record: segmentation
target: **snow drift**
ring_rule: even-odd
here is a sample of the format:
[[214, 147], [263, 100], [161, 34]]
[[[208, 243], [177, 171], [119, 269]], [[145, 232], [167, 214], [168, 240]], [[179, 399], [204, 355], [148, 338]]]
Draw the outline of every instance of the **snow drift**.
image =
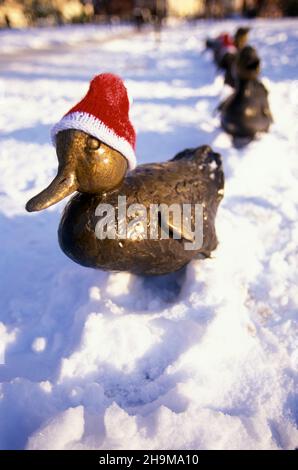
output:
[[[238, 22], [198, 23], [165, 30], [159, 48], [151, 34], [74, 48], [66, 54], [41, 52], [5, 62], [1, 66], [0, 244], [1, 248], [0, 269], [0, 353], [6, 361], [0, 368], [0, 449], [289, 449], [297, 447], [297, 384], [298, 362], [297, 339], [298, 191], [297, 136], [297, 22], [285, 20], [268, 22], [259, 20], [251, 23], [252, 44], [257, 47], [263, 62], [263, 76], [270, 91], [270, 103], [275, 120], [271, 132], [242, 149], [234, 149], [230, 138], [219, 129], [219, 119], [213, 112], [222, 96], [222, 80], [216, 73], [210, 55], [203, 53], [205, 36], [225, 29], [234, 30]], [[49, 142], [49, 128], [85, 93], [91, 76], [109, 70], [123, 76], [134, 97], [132, 119], [138, 131], [138, 162], [165, 160], [184, 148], [207, 144], [223, 155], [226, 178], [226, 193], [217, 218], [217, 231], [220, 244], [212, 259], [192, 262], [184, 272], [161, 278], [145, 279], [125, 273], [115, 274], [85, 269], [72, 263], [59, 251], [56, 232], [64, 202], [46, 212], [32, 215], [25, 213], [24, 203], [51, 180], [56, 168], [55, 152]], [[12, 32], [1, 37], [8, 51], [17, 41]]]

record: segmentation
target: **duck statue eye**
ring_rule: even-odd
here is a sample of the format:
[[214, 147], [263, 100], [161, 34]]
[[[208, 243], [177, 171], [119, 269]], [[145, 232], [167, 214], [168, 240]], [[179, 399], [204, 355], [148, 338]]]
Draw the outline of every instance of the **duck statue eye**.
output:
[[87, 141], [87, 145], [88, 149], [94, 151], [99, 149], [100, 145], [101, 144], [99, 140], [93, 137], [89, 137]]

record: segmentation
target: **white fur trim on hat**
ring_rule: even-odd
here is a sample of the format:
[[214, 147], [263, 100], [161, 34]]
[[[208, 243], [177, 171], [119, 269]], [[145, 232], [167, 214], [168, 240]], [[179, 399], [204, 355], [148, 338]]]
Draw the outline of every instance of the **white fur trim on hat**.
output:
[[54, 146], [56, 146], [56, 136], [58, 132], [69, 129], [73, 129], [80, 130], [98, 139], [119, 152], [128, 160], [129, 165], [129, 169], [134, 169], [136, 166], [136, 156], [134, 150], [127, 140], [118, 136], [114, 131], [109, 128], [101, 121], [95, 117], [85, 112], [74, 112], [63, 117], [58, 123], [54, 125], [51, 131], [51, 139]]

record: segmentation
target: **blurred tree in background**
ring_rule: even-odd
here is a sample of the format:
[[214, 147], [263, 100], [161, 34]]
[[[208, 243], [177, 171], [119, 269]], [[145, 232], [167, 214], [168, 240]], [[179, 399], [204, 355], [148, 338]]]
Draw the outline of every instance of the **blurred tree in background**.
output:
[[[35, 25], [49, 25], [69, 23], [81, 23], [91, 21], [104, 21], [113, 17], [117, 17], [121, 19], [130, 20], [134, 18], [136, 8], [142, 9], [146, 12], [154, 12], [161, 0], [0, 0], [0, 27], [23, 27]], [[221, 18], [241, 14], [247, 17], [261, 16], [265, 17], [292, 16], [298, 15], [298, 0], [163, 0], [164, 7], [170, 16], [177, 16], [189, 18], [199, 17], [204, 18]], [[144, 14], [144, 18], [149, 18], [150, 16]]]
[[13, 27], [23, 27], [37, 25], [50, 25], [77, 22], [85, 22], [91, 20], [93, 16], [93, 8], [91, 0], [0, 0], [0, 26], [9, 26], [8, 23]]

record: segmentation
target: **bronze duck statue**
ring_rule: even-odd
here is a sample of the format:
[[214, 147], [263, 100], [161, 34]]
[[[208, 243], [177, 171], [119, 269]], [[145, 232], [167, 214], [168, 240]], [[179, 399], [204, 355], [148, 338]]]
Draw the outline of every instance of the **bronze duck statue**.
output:
[[224, 83], [235, 89], [237, 81], [236, 68], [236, 64], [237, 58], [243, 48], [247, 45], [248, 39], [248, 34], [251, 28], [243, 27], [239, 27], [236, 31], [234, 37], [234, 41], [235, 49], [234, 53], [227, 54], [223, 62], [224, 68], [223, 66], [224, 72]]
[[252, 46], [245, 46], [238, 55], [236, 62], [236, 67], [237, 83], [235, 92], [219, 105], [218, 109], [221, 114], [221, 125], [226, 132], [237, 138], [254, 138], [255, 134], [262, 132], [267, 132], [273, 120], [270, 110], [268, 99], [268, 91], [258, 78], [260, 70], [260, 60], [256, 51]]
[[[179, 270], [195, 257], [208, 257], [218, 244], [214, 224], [218, 206], [223, 196], [224, 179], [220, 155], [215, 153], [207, 146], [184, 150], [167, 162], [138, 165], [135, 169], [134, 143], [135, 135], [128, 117], [129, 103], [126, 89], [121, 79], [113, 74], [101, 74], [93, 79], [87, 94], [53, 129], [52, 136], [55, 144], [59, 164], [57, 176], [47, 188], [28, 202], [26, 208], [29, 212], [43, 210], [74, 192], [79, 191], [69, 201], [64, 211], [58, 231], [59, 243], [64, 253], [74, 261], [84, 266], [114, 271], [125, 271], [145, 275], [159, 275]], [[158, 213], [157, 238], [149, 237], [151, 219], [140, 224], [138, 218], [133, 220], [125, 213], [126, 232], [124, 237], [118, 220], [111, 222], [113, 237], [98, 237], [97, 229], [103, 214], [98, 212], [98, 207], [119, 209], [119, 197], [125, 198], [126, 207], [145, 207], [145, 212], [149, 212], [152, 205], [182, 206], [188, 204], [202, 206], [202, 239], [200, 245], [193, 249], [185, 249], [185, 242], [193, 243], [194, 212], [188, 213], [190, 225], [178, 224], [168, 215]], [[168, 229], [169, 237], [161, 238], [162, 227]]]
[[246, 27], [238, 27], [233, 37], [227, 33], [223, 33], [214, 39], [206, 39], [206, 45], [207, 49], [212, 49], [214, 61], [218, 68], [224, 71], [224, 83], [233, 87], [235, 87], [235, 73], [234, 73], [236, 58], [239, 53], [247, 44], [250, 28]]

